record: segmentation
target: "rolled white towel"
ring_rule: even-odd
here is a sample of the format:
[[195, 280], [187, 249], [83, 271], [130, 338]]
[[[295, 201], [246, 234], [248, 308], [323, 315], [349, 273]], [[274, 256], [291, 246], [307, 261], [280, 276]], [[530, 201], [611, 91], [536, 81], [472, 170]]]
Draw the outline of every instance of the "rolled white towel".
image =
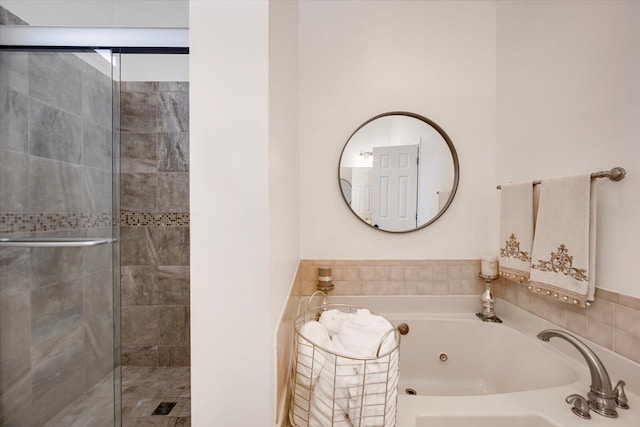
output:
[[295, 384], [292, 391], [293, 395], [293, 416], [295, 424], [301, 427], [307, 427], [310, 416], [310, 412], [311, 402], [313, 398], [313, 390], [325, 363], [329, 355], [317, 346], [321, 346], [331, 351], [332, 344], [326, 328], [316, 321], [309, 321], [301, 326], [297, 348], [296, 368], [295, 377]]
[[347, 389], [340, 390], [334, 383], [335, 377], [330, 367], [333, 363], [327, 362], [324, 367], [317, 382], [312, 395], [309, 417], [309, 425], [312, 427], [325, 427], [329, 426], [352, 427], [352, 425], [348, 418], [347, 413], [342, 407], [348, 407], [348, 393]]
[[342, 409], [346, 415], [349, 411], [349, 398], [350, 400], [349, 388], [356, 372], [355, 365], [357, 363], [350, 358], [339, 356], [347, 353], [338, 336], [332, 337], [332, 343], [334, 351], [338, 355], [334, 356], [336, 362], [332, 364], [328, 363], [325, 366], [330, 374], [329, 379], [334, 381], [335, 393], [335, 400], [337, 405]]
[[[396, 387], [397, 383], [397, 363], [393, 364], [388, 363], [390, 357], [397, 356], [392, 353], [386, 358], [361, 361], [353, 365], [356, 372], [349, 382], [349, 416], [353, 423], [360, 426], [377, 426], [390, 425], [384, 418], [385, 413], [390, 413], [389, 409], [396, 411], [391, 405], [395, 405], [395, 398], [391, 403], [389, 386]], [[367, 309], [359, 309], [355, 316], [344, 320], [337, 336], [349, 355], [360, 357], [371, 358], [387, 353], [395, 348], [396, 338], [393, 326], [388, 320], [383, 317], [371, 314]]]
[[338, 337], [334, 336], [332, 340], [333, 352], [337, 353], [328, 356], [314, 389], [311, 401], [310, 418], [310, 426], [330, 426], [353, 427], [347, 416], [349, 409], [349, 386], [355, 374], [354, 363], [352, 359], [341, 356], [339, 354], [345, 354], [345, 350]]
[[319, 321], [327, 330], [330, 336], [332, 337], [338, 334], [341, 325], [344, 320], [353, 315], [354, 314], [346, 313], [337, 309], [328, 309], [330, 310], [323, 311], [319, 319]]
[[316, 321], [307, 321], [300, 329], [300, 334], [297, 349], [296, 380], [298, 384], [302, 384], [312, 389], [319, 376], [326, 359], [328, 355], [317, 346], [319, 346], [331, 351], [331, 340], [325, 327]]
[[296, 384], [294, 389], [291, 392], [294, 393], [292, 405], [292, 409], [293, 425], [300, 427], [308, 427], [309, 423], [309, 417], [312, 393], [311, 390], [302, 385]]
[[380, 350], [380, 355], [390, 351], [395, 347], [395, 333], [386, 333], [394, 329], [393, 325], [386, 319], [381, 316], [371, 314], [367, 309], [359, 309], [355, 315], [347, 318], [342, 321], [338, 336], [350, 356], [373, 357], [377, 356], [378, 349], [383, 338], [387, 334], [383, 344]]
[[356, 367], [357, 373], [350, 387], [349, 416], [358, 426], [381, 426], [385, 425], [383, 417], [385, 412], [387, 402], [387, 393], [389, 384], [387, 378], [393, 385], [394, 377], [388, 377], [388, 367], [386, 363], [379, 363], [375, 361], [369, 361], [363, 362]]

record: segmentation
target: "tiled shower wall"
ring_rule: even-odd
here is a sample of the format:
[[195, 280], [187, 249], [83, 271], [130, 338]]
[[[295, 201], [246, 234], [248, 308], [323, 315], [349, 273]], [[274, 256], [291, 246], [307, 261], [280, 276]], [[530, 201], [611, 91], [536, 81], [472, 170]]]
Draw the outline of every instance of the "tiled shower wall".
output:
[[122, 325], [123, 365], [140, 366], [186, 366], [190, 365], [189, 296], [189, 174], [188, 153], [189, 147], [188, 82], [123, 82], [121, 98], [121, 145]]
[[[4, 236], [77, 237], [91, 236], [110, 237], [112, 232], [112, 145], [111, 116], [112, 81], [72, 53], [0, 52], [0, 233]], [[87, 390], [112, 371], [114, 363], [112, 273], [112, 245], [88, 248], [0, 248], [0, 426], [38, 426]]]

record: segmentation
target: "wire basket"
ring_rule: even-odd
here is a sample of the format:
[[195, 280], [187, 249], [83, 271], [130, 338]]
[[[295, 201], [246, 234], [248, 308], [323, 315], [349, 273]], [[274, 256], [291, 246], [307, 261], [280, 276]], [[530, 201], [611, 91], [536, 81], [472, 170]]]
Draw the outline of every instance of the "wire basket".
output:
[[396, 328], [392, 328], [383, 335], [379, 343], [375, 357], [358, 357], [348, 356], [335, 350], [319, 345], [301, 333], [302, 326], [310, 321], [319, 319], [323, 311], [337, 309], [345, 313], [356, 313], [359, 307], [335, 304], [324, 304], [299, 315], [295, 320], [291, 379], [291, 402], [289, 416], [291, 424], [296, 427], [394, 427], [396, 419], [400, 334]]

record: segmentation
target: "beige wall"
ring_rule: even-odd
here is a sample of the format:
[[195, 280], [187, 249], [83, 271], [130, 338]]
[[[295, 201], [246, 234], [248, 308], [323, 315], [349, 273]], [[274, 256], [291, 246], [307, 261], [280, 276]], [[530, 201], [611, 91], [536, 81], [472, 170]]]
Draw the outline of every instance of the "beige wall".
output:
[[[373, 2], [347, 1], [336, 2], [304, 1], [299, 6], [300, 132], [300, 178], [301, 258], [366, 259], [476, 258], [491, 249], [496, 230], [494, 206], [497, 200], [495, 188], [495, 6], [494, 2], [458, 1], [377, 1]], [[400, 235], [373, 231], [352, 214], [340, 195], [337, 176], [339, 155], [350, 134], [364, 121], [377, 114], [397, 110], [411, 111], [432, 119], [448, 133], [460, 156], [461, 173], [458, 193], [446, 214], [428, 227], [417, 232]]]
[[497, 177], [500, 182], [523, 180], [590, 172], [623, 165], [628, 171], [628, 178], [618, 183], [599, 179], [596, 285], [601, 288], [640, 297], [640, 285], [636, 268], [639, 251], [636, 245], [640, 240], [640, 200], [638, 196], [640, 185], [640, 77], [640, 2], [630, 1], [550, 2], [542, 1], [497, 2], [497, 130]]
[[269, 278], [270, 300], [270, 326], [275, 330], [295, 275], [299, 257], [299, 206], [300, 200], [299, 175], [298, 120], [298, 35], [297, 2], [271, 1], [269, 3], [269, 195]]

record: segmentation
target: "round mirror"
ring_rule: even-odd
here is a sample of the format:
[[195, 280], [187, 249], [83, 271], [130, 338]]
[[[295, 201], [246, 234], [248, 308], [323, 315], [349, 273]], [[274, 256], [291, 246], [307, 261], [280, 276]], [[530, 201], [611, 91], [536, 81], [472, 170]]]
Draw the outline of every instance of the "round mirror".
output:
[[443, 214], [451, 203], [456, 193], [459, 177], [459, 167], [457, 153], [449, 137], [441, 127], [425, 117], [410, 112], [390, 112], [373, 117], [357, 128], [349, 138], [342, 151], [339, 164], [339, 184], [343, 198], [353, 213], [366, 224], [383, 231], [399, 233], [413, 231], [431, 224]]

